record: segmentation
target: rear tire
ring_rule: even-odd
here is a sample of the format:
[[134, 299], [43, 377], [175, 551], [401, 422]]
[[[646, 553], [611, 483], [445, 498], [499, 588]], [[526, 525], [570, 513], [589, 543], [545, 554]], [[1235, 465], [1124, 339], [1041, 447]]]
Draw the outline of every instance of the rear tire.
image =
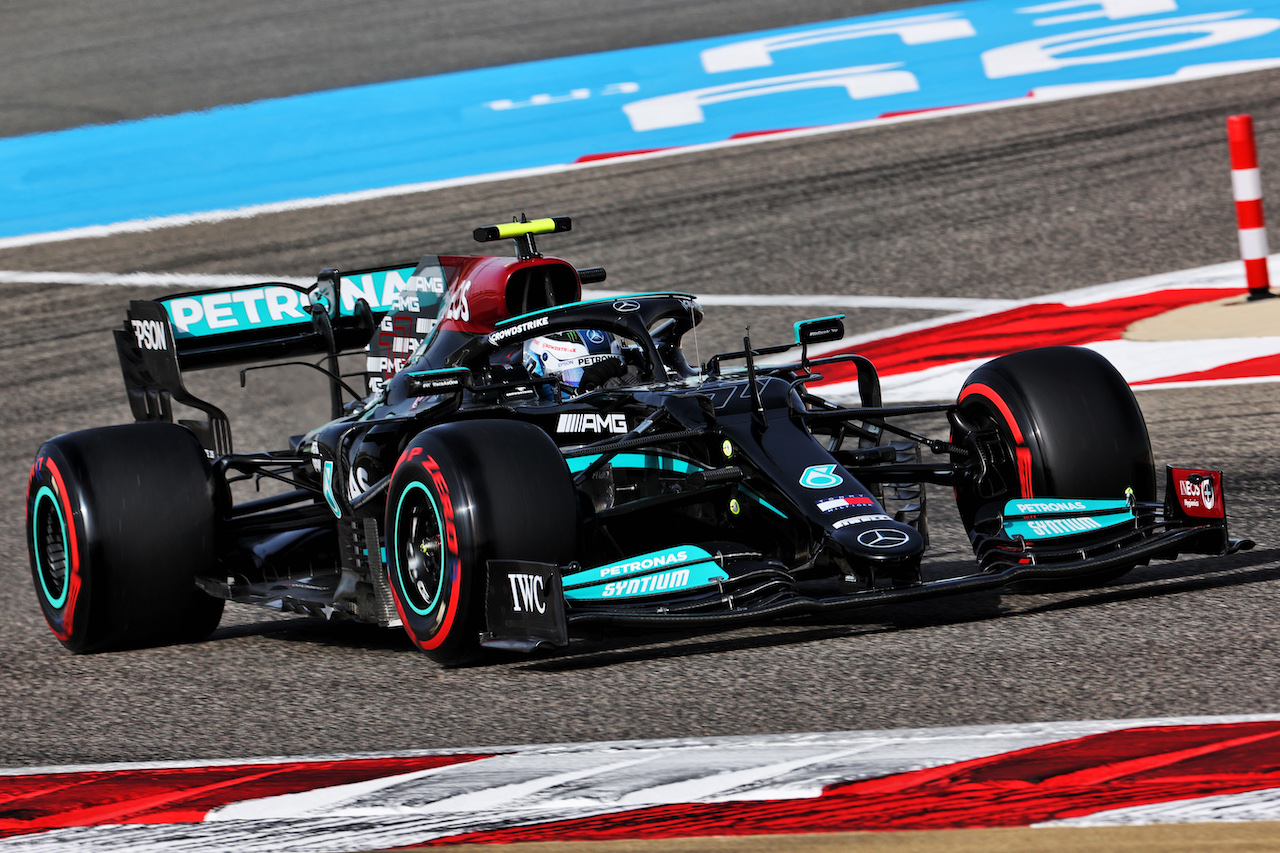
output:
[[[969, 484], [956, 489], [957, 505], [966, 531], [972, 531], [978, 511], [987, 504], [1018, 498], [1049, 498], [1056, 497], [1121, 499], [1131, 487], [1138, 501], [1154, 501], [1156, 493], [1155, 470], [1150, 443], [1142, 413], [1127, 383], [1106, 358], [1091, 350], [1073, 347], [1051, 347], [1010, 354], [980, 366], [968, 377], [958, 399], [960, 417], [980, 428], [995, 426], [1001, 437], [1006, 459], [996, 467], [1004, 488], [984, 497]], [[1132, 567], [1106, 572], [1105, 579], [1118, 577]]]
[[396, 466], [388, 493], [386, 524], [387, 571], [403, 627], [420, 650], [442, 666], [470, 664], [480, 656], [479, 635], [484, 626], [484, 584], [488, 559], [515, 559], [564, 565], [575, 557], [578, 522], [576, 492], [562, 455], [550, 437], [534, 426], [516, 421], [481, 420], [443, 424], [423, 432], [408, 445]]
[[26, 532], [35, 590], [48, 624], [65, 647], [79, 653], [201, 639], [216, 629], [225, 603], [198, 589], [194, 578], [213, 571], [216, 551], [216, 519], [213, 481], [209, 463], [197, 439], [183, 427], [166, 423], [140, 423], [75, 432], [50, 439], [40, 448], [28, 483]]

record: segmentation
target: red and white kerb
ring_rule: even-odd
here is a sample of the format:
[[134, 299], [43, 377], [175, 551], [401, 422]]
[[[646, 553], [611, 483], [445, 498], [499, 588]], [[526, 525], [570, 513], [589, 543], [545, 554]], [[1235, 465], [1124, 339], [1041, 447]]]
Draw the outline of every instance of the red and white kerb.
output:
[[1268, 250], [1260, 177], [1251, 115], [1234, 115], [1227, 118], [1227, 125], [1232, 171], [1233, 192], [1237, 213], [1239, 241], [1251, 299], [1271, 296], [1267, 262]]

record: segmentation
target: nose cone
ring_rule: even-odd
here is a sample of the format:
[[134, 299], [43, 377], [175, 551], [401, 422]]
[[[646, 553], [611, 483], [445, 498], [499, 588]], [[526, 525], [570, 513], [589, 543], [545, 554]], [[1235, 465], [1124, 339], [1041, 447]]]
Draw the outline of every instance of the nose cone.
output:
[[842, 527], [834, 530], [834, 538], [844, 547], [851, 557], [872, 562], [894, 562], [917, 557], [923, 552], [925, 544], [923, 537], [917, 530], [907, 524], [891, 520], [878, 520]]

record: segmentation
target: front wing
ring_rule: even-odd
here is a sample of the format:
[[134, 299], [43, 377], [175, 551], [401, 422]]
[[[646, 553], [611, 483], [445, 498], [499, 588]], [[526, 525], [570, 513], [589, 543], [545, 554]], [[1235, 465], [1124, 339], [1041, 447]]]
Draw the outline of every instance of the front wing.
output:
[[[785, 566], [754, 563], [751, 571], [713, 575], [707, 583], [671, 594], [579, 601], [566, 597], [564, 577], [586, 574], [579, 566], [560, 567], [514, 561], [491, 561], [488, 565], [486, 613], [489, 630], [480, 640], [485, 647], [524, 651], [567, 645], [570, 626], [587, 624], [657, 628], [721, 627], [774, 618], [810, 615], [1004, 588], [1023, 582], [1056, 582], [1103, 576], [1157, 559], [1173, 559], [1183, 554], [1227, 555], [1254, 547], [1253, 541], [1228, 538], [1221, 472], [1168, 467], [1165, 504], [1129, 503], [1129, 519], [1096, 532], [1036, 539], [1005, 533], [1005, 523], [998, 521], [993, 533], [972, 533], [978, 572], [926, 582], [857, 589], [833, 594], [812, 594]], [[678, 561], [628, 575], [628, 581], [640, 581], [648, 575], [682, 568]], [[1053, 508], [1079, 503], [1095, 514], [1090, 505], [1104, 502], [1054, 499]], [[755, 555], [716, 555], [712, 558], [727, 567], [732, 559]], [[705, 552], [688, 559], [689, 565], [706, 565]], [[1043, 517], [1064, 518], [1068, 514], [1058, 510]]]

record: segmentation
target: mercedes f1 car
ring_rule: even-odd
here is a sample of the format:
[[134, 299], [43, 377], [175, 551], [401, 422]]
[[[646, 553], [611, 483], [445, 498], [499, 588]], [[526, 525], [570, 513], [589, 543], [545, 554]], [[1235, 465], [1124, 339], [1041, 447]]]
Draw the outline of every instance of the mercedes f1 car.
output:
[[[404, 629], [424, 653], [446, 666], [473, 661], [487, 648], [527, 650], [568, 645], [571, 630], [582, 625], [708, 628], [1041, 581], [1099, 583], [1153, 559], [1234, 552], [1253, 543], [1228, 538], [1221, 471], [1168, 466], [1162, 502], [1145, 423], [1129, 387], [1106, 359], [1087, 349], [1051, 348], [1008, 354], [974, 370], [953, 405], [883, 406], [875, 365], [857, 353], [836, 351], [845, 331], [841, 315], [800, 322], [789, 344], [728, 351], [697, 365], [688, 362], [681, 340], [704, 316], [695, 296], [671, 291], [582, 300], [582, 285], [604, 280], [605, 272], [539, 254], [534, 236], [570, 230], [569, 218], [521, 220], [475, 230], [476, 240], [514, 239], [516, 257], [427, 255], [417, 263], [321, 274], [310, 289], [274, 282], [132, 302], [115, 338], [134, 423], [59, 435], [42, 444], [30, 474], [26, 526], [36, 595], [58, 640], [75, 652], [198, 639], [217, 627], [226, 600]], [[186, 390], [184, 371], [281, 360], [327, 374], [333, 419], [273, 450], [237, 452], [224, 411]], [[963, 576], [922, 580], [927, 483], [951, 488], [977, 563]], [[367, 372], [362, 392], [340, 375], [338, 355], [366, 348]], [[838, 405], [817, 393], [825, 375], [857, 383], [857, 405]], [[946, 420], [938, 439], [906, 427], [924, 414]], [[245, 500], [238, 482], [279, 484]], [[175, 403], [197, 416], [173, 421]]]

